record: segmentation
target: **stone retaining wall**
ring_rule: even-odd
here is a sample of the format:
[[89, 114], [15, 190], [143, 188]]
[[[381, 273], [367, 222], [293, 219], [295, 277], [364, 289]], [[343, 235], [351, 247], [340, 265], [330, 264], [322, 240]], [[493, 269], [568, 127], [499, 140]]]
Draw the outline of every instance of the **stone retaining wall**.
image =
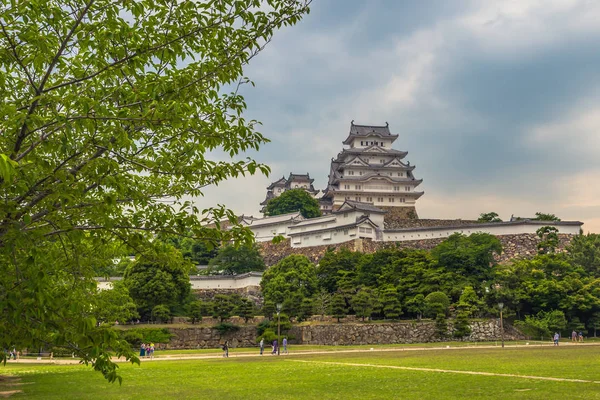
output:
[[[290, 343], [299, 344], [328, 345], [343, 345], [413, 343], [420, 343], [456, 340], [452, 338], [453, 324], [451, 319], [448, 325], [448, 338], [440, 339], [435, 336], [435, 321], [374, 323], [335, 323], [300, 326], [295, 326], [288, 332]], [[217, 348], [228, 339], [231, 348], [242, 347], [252, 347], [257, 345], [257, 334], [255, 325], [241, 326], [239, 330], [221, 335], [217, 330], [212, 327], [201, 326], [185, 328], [170, 328], [169, 331], [175, 335], [166, 347], [172, 349]], [[501, 336], [500, 331], [499, 320], [488, 320], [474, 321], [470, 323], [472, 334], [464, 340], [471, 341], [487, 341], [500, 340]], [[505, 340], [525, 339], [522, 334], [509, 324], [505, 323]]]
[[[296, 337], [292, 343], [320, 345], [342, 345], [412, 343], [420, 343], [456, 340], [452, 337], [453, 323], [449, 322], [448, 337], [444, 339], [437, 338], [435, 334], [435, 321], [423, 321], [421, 322], [405, 322], [370, 324], [340, 324], [297, 326], [292, 327], [290, 335]], [[472, 332], [466, 341], [492, 341], [501, 339], [501, 333], [498, 319], [497, 320], [473, 321], [470, 324]], [[510, 325], [505, 324], [505, 340], [511, 340], [524, 339], [524, 336]]]
[[[446, 238], [431, 239], [390, 242], [375, 242], [368, 239], [357, 239], [340, 244], [299, 248], [291, 248], [289, 238], [277, 244], [266, 242], [257, 243], [266, 265], [270, 266], [275, 264], [287, 256], [294, 254], [304, 254], [312, 263], [318, 263], [328, 249], [338, 250], [345, 247], [351, 251], [361, 251], [365, 253], [371, 253], [384, 248], [415, 249], [430, 250]], [[533, 257], [537, 252], [537, 245], [540, 240], [535, 234], [514, 234], [497, 236], [503, 247], [503, 252], [496, 260], [501, 263], [515, 258], [522, 258]], [[565, 251], [566, 247], [574, 236], [566, 234], [559, 234], [559, 246], [558, 251]]]

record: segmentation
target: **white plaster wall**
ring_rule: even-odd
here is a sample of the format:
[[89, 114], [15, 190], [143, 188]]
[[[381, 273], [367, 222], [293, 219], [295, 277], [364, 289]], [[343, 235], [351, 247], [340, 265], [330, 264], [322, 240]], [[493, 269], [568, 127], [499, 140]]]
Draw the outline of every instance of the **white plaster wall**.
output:
[[305, 234], [292, 237], [291, 244], [291, 248], [297, 248], [328, 245], [337, 244], [347, 242], [359, 238], [369, 238], [375, 241], [376, 237], [376, 229], [368, 224], [363, 224], [362, 227], [371, 229], [371, 233], [360, 232], [360, 227], [356, 227], [348, 229], [348, 234], [344, 234], [344, 230], [340, 230], [336, 231], [333, 229], [323, 232], [312, 233], [308, 232]]
[[[244, 288], [250, 286], [259, 286], [262, 276], [251, 275], [238, 279], [235, 277], [215, 277], [213, 276], [209, 277], [195, 276], [190, 279], [191, 287], [193, 289], [233, 289]], [[108, 290], [113, 288], [113, 282], [103, 280], [101, 281], [97, 281], [97, 286], [99, 290]]]
[[[398, 232], [384, 231], [383, 236], [383, 241], [406, 241], [448, 237], [454, 233], [461, 233], [467, 235], [478, 232], [491, 234], [497, 236], [516, 234], [535, 234], [537, 230], [542, 226], [554, 226], [551, 224], [537, 225], [525, 224], [520, 225], [503, 225], [486, 227], [457, 228], [422, 230], [409, 230]], [[570, 226], [556, 226], [561, 234], [572, 234], [574, 235], [579, 233], [580, 227], [575, 225]]]
[[250, 276], [239, 279], [233, 279], [233, 277], [223, 277], [220, 279], [211, 279], [214, 277], [207, 277], [203, 279], [203, 277], [194, 277], [190, 280], [192, 289], [233, 289], [244, 288], [250, 286], [259, 286], [262, 278], [261, 276]]
[[[254, 226], [250, 225], [249, 227], [255, 235], [255, 240], [260, 242], [272, 240], [274, 236], [282, 234], [281, 235], [287, 238], [288, 232], [288, 227], [293, 222], [289, 221], [285, 221], [278, 224], [274, 224], [266, 226]], [[272, 232], [275, 231], [275, 233]]]

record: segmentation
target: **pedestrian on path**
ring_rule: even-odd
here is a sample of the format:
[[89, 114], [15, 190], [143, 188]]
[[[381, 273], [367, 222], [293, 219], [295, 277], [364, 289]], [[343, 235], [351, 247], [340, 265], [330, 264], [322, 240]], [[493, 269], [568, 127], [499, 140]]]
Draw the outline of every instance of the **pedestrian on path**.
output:
[[264, 338], [261, 338], [261, 340], [259, 344], [260, 348], [260, 355], [263, 355], [264, 349]]
[[283, 342], [283, 350], [284, 354], [288, 354], [287, 345], [288, 344], [287, 337], [284, 337]]
[[278, 344], [278, 343], [277, 339], [274, 339], [272, 345], [272, 355], [277, 354]]
[[577, 342], [578, 338], [577, 332], [574, 330], [573, 329], [571, 336], [572, 342]]
[[225, 342], [222, 347], [224, 354], [223, 352], [223, 357], [227, 358], [228, 356], [228, 349], [229, 351], [228, 341], [225, 341]]
[[583, 343], [583, 333], [580, 331], [578, 335], [578, 341], [582, 343]]
[[559, 344], [559, 334], [556, 332], [555, 331], [554, 338], [554, 346], [558, 346]]

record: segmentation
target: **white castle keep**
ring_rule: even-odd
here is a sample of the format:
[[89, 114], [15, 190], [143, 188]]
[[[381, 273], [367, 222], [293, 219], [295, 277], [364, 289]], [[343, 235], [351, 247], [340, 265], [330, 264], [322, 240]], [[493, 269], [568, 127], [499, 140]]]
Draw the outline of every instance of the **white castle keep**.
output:
[[291, 189], [302, 189], [318, 199], [323, 216], [315, 218], [306, 219], [298, 212], [263, 218], [243, 216], [239, 221], [254, 232], [256, 241], [271, 241], [276, 235], [290, 239], [290, 246], [294, 248], [336, 244], [356, 239], [369, 239], [375, 241], [409, 241], [446, 238], [456, 232], [467, 234], [483, 232], [495, 235], [534, 234], [541, 226], [554, 226], [563, 234], [578, 234], [583, 224], [578, 221], [538, 221], [530, 219], [513, 220], [506, 222], [480, 223], [476, 221], [448, 220], [418, 220], [415, 203], [425, 193], [416, 189], [423, 181], [414, 177], [415, 166], [406, 160], [407, 152], [393, 149], [392, 145], [398, 139], [398, 135], [392, 134], [387, 123], [383, 126], [367, 125], [356, 125], [352, 120], [348, 137], [342, 142], [346, 147], [331, 161], [330, 172], [327, 186], [322, 195], [314, 187], [309, 174], [290, 174], [288, 178], [283, 177], [267, 187], [267, 195], [261, 206], [265, 206], [272, 199]]

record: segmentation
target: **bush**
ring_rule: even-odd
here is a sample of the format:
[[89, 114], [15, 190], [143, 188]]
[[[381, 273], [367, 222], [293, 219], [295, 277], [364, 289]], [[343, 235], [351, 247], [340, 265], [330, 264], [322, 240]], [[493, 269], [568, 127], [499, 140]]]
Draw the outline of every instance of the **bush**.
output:
[[439, 313], [436, 317], [435, 322], [435, 332], [437, 337], [440, 338], [445, 338], [447, 335], [448, 326], [447, 325], [447, 321], [445, 316], [443, 313]]
[[174, 334], [169, 332], [168, 328], [135, 328], [133, 329], [119, 331], [121, 338], [127, 341], [133, 346], [137, 347], [142, 343], [152, 342], [157, 343], [169, 343]]
[[221, 323], [213, 327], [213, 329], [217, 330], [222, 335], [230, 332], [234, 332], [240, 329], [240, 327], [232, 323], [228, 322], [221, 322]]
[[152, 314], [154, 318], [155, 319], [159, 321], [164, 323], [168, 322], [171, 318], [171, 313], [169, 308], [165, 305], [156, 305], [152, 310]]

